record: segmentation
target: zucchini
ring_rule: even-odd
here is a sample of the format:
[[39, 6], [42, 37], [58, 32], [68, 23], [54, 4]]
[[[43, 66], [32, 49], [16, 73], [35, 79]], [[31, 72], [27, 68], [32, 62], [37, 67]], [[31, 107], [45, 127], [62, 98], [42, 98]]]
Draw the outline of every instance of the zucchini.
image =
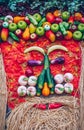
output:
[[45, 76], [45, 69], [43, 69], [43, 70], [39, 76], [38, 77], [37, 84], [38, 88], [42, 89], [44, 84]]
[[49, 60], [48, 56], [49, 55], [45, 54], [44, 61], [44, 69], [50, 68], [49, 67], [50, 64]]
[[50, 93], [53, 94], [54, 94], [55, 90], [55, 84], [54, 77], [51, 75], [53, 87], [50, 89]]
[[36, 95], [39, 96], [41, 95], [41, 90], [38, 86], [36, 90]]
[[32, 15], [28, 14], [28, 19], [29, 17], [30, 22], [36, 26], [38, 25], [38, 23]]
[[54, 83], [52, 79], [51, 73], [49, 68], [47, 68], [46, 71], [46, 76], [49, 88], [50, 88], [54, 87]]

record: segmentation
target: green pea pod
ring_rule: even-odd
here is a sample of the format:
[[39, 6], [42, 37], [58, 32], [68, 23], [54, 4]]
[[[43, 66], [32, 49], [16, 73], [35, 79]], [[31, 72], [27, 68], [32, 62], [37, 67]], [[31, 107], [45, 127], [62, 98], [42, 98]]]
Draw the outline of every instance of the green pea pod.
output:
[[44, 61], [44, 69], [50, 68], [49, 67], [49, 63], [50, 65], [49, 59], [47, 54], [45, 54]]
[[38, 25], [38, 23], [34, 17], [32, 15], [28, 14], [28, 19], [29, 17], [30, 22], [36, 26]]
[[41, 18], [43, 19], [39, 22], [38, 27], [42, 26], [43, 24], [46, 20], [45, 16], [44, 18]]
[[62, 23], [59, 24], [60, 30], [64, 36], [65, 34], [66, 36], [67, 32], [65, 28]]
[[3, 20], [3, 22], [5, 17], [3, 15], [1, 18], [0, 16], [0, 20]]
[[19, 42], [19, 38], [14, 34], [15, 33], [9, 32], [9, 36], [14, 40], [18, 42]]

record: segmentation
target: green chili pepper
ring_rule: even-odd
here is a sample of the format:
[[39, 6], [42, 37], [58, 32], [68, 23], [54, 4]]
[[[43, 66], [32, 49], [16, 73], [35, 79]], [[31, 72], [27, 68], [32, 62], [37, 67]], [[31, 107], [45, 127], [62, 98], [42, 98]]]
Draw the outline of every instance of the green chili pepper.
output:
[[19, 42], [19, 38], [14, 34], [15, 33], [9, 32], [9, 36], [14, 40]]
[[60, 30], [64, 36], [65, 34], [66, 36], [67, 32], [65, 28], [62, 23], [59, 24]]
[[0, 16], [0, 20], [3, 20], [3, 22], [5, 17], [3, 15], [1, 18]]
[[43, 19], [39, 22], [38, 27], [42, 26], [43, 24], [46, 20], [45, 16], [44, 18], [41, 18]]

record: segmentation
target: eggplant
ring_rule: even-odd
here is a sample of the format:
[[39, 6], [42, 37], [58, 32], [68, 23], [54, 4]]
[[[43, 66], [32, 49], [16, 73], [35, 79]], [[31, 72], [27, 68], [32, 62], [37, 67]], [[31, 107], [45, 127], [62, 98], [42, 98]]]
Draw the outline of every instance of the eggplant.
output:
[[42, 62], [38, 60], [28, 60], [27, 65], [31, 66], [32, 67], [42, 65]]
[[55, 59], [50, 61], [51, 64], [61, 64], [65, 63], [65, 58], [63, 57], [59, 57]]

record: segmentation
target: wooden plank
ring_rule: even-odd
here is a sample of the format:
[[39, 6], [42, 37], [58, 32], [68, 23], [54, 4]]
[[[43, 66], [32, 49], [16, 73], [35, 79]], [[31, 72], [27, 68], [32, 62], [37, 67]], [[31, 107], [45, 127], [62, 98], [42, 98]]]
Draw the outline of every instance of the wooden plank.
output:
[[0, 130], [4, 130], [5, 124], [5, 120], [6, 110], [7, 96], [7, 90], [6, 81], [6, 77], [4, 67], [2, 55], [0, 53]]
[[80, 88], [81, 86], [80, 91], [80, 95], [81, 99], [80, 97], [81, 104], [80, 117], [81, 117], [80, 122], [80, 130], [84, 130], [84, 47], [83, 45], [82, 52], [83, 56], [82, 57], [82, 78], [80, 79], [82, 79], [80, 84], [81, 84]]

